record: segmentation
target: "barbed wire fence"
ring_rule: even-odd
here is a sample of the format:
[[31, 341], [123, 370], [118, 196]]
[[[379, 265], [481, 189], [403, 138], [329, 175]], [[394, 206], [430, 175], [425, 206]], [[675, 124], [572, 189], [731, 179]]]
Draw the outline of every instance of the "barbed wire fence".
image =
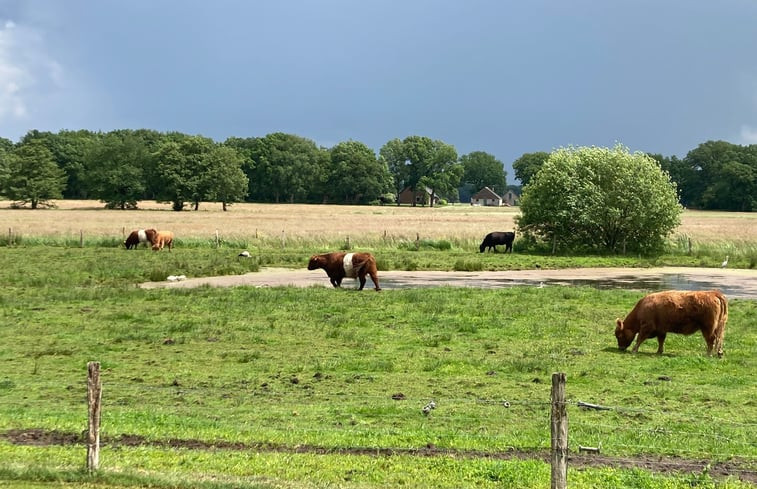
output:
[[[286, 391], [224, 385], [183, 386], [178, 383], [157, 385], [138, 379], [127, 381], [102, 378], [97, 361], [87, 364], [88, 427], [77, 437], [87, 445], [87, 470], [97, 471], [100, 463], [100, 422], [105, 418], [106, 432], [122, 435], [103, 439], [105, 445], [153, 445], [163, 447], [178, 446], [243, 450], [426, 456], [449, 455], [468, 458], [541, 458], [551, 464], [553, 487], [564, 487], [569, 463], [578, 467], [616, 465], [631, 467], [643, 465], [652, 470], [669, 465], [682, 472], [702, 472], [712, 460], [727, 461], [727, 474], [751, 481], [757, 481], [757, 419], [716, 416], [640, 406], [604, 405], [588, 400], [569, 399], [565, 394], [567, 382], [564, 374], [552, 374], [552, 392], [539, 399], [467, 397], [413, 397], [398, 393], [390, 395], [353, 394], [347, 389], [338, 392]], [[45, 402], [65, 406], [77, 406], [83, 402], [80, 389], [51, 382], [36, 387], [46, 390]], [[151, 411], [158, 421], [149, 435], [129, 434], [130, 413], [135, 405]], [[5, 400], [0, 397], [0, 405], [11, 410], [31, 405], [32, 399]], [[213, 439], [213, 430], [237, 433], [234, 440]], [[427, 437], [428, 444], [418, 443], [418, 432]], [[199, 428], [209, 422], [215, 427], [208, 432]]]

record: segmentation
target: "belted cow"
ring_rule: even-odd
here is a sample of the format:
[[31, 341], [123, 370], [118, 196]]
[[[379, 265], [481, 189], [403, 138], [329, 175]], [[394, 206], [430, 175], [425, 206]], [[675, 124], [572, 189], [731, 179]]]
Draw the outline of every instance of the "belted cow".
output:
[[319, 254], [311, 256], [308, 266], [308, 270], [313, 270], [321, 268], [325, 270], [330, 280], [331, 284], [335, 287], [340, 287], [342, 281], [345, 277], [358, 279], [360, 283], [359, 290], [363, 290], [366, 280], [366, 275], [370, 275], [376, 291], [381, 290], [378, 281], [376, 261], [372, 254], [368, 253], [355, 253], [333, 252], [331, 253]]
[[157, 232], [155, 229], [138, 229], [132, 231], [129, 235], [124, 242], [124, 244], [127, 250], [132, 248], [136, 249], [139, 244], [144, 244], [147, 246], [148, 242], [151, 245]]
[[632, 352], [636, 353], [641, 343], [648, 338], [658, 338], [658, 354], [662, 354], [663, 346], [667, 333], [690, 335], [700, 330], [707, 344], [707, 351], [710, 356], [714, 349], [720, 358], [723, 354], [723, 342], [728, 313], [727, 298], [719, 291], [665, 291], [647, 295], [638, 302], [624, 320], [616, 319], [615, 335], [620, 349], [625, 350], [637, 336]]

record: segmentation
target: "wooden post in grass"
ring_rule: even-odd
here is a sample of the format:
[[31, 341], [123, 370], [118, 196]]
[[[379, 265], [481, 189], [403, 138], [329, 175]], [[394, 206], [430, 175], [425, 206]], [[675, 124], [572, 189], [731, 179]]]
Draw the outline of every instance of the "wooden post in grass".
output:
[[553, 373], [552, 378], [551, 405], [551, 489], [567, 489], [567, 465], [568, 443], [568, 429], [567, 406], [565, 400], [566, 373]]
[[87, 464], [87, 471], [92, 472], [98, 470], [99, 464], [100, 436], [101, 399], [100, 362], [89, 362], [87, 365], [88, 371], [87, 384], [88, 414]]
[[217, 228], [215, 231], [215, 247], [218, 248], [219, 248], [219, 233]]
[[80, 230], [80, 248], [83, 248], [83, 230]]

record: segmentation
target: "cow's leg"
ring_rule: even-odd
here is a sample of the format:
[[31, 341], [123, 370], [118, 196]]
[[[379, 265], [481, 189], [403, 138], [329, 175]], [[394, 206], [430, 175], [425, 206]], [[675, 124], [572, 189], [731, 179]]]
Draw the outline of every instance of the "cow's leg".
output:
[[657, 338], [658, 340], [658, 347], [657, 354], [662, 354], [663, 352], [663, 347], [666, 336], [666, 333], [659, 333]]
[[640, 331], [637, 336], [637, 340], [632, 350], [632, 353], [637, 353], [639, 348], [639, 347], [647, 337], [647, 336]]
[[[714, 331], [708, 335], [703, 328], [702, 333], [707, 345], [707, 355], [711, 356], [715, 347], [717, 340], [716, 332]], [[722, 357], [722, 350], [718, 352]]]
[[374, 284], [375, 289], [376, 291], [380, 291], [381, 289], [379, 285], [379, 283], [378, 278], [376, 273], [370, 272], [370, 276]]

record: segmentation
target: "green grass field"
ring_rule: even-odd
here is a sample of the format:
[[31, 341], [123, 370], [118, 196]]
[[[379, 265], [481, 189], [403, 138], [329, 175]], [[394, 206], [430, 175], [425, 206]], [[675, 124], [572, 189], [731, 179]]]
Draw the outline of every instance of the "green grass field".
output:
[[[757, 406], [754, 375], [757, 365], [757, 300], [731, 300], [723, 360], [707, 357], [701, 336], [668, 336], [665, 356], [655, 356], [656, 342], [646, 342], [637, 356], [618, 351], [613, 334], [614, 318], [625, 315], [640, 297], [640, 292], [572, 287], [521, 287], [492, 290], [444, 288], [363, 292], [325, 288], [138, 289], [133, 284], [184, 272], [193, 276], [244, 273], [263, 265], [304, 267], [312, 246], [258, 249], [254, 260], [237, 260], [231, 248], [216, 250], [209, 246], [180, 247], [172, 253], [126, 252], [113, 245], [0, 247], [3, 286], [0, 293], [0, 486], [15, 487], [450, 487], [548, 487], [550, 375], [559, 371], [567, 373], [571, 453], [577, 457], [578, 446], [601, 446], [600, 458], [578, 457], [569, 470], [570, 487], [637, 487], [641, 488], [750, 487], [757, 478]], [[716, 259], [676, 254], [661, 258], [505, 256], [431, 247], [418, 251], [399, 248], [380, 250], [380, 269], [498, 269], [531, 267], [536, 259], [551, 266], [634, 266]], [[89, 361], [102, 362], [103, 397], [101, 470], [92, 476], [83, 472], [86, 448], [79, 441], [86, 426], [86, 366]], [[611, 407], [606, 412], [580, 409], [579, 400]], [[433, 399], [437, 407], [424, 415], [423, 408]]]

